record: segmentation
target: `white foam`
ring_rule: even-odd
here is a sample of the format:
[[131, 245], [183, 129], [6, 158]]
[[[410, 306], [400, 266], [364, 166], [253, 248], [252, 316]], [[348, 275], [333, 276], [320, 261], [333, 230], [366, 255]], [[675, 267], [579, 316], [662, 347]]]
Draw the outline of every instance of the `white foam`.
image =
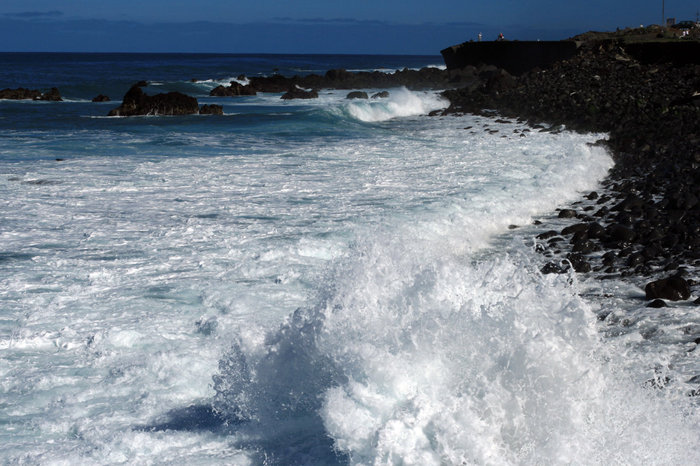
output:
[[[350, 461], [457, 462], [475, 457], [524, 464], [546, 457], [556, 463], [594, 451], [582, 442], [586, 428], [603, 464], [617, 447], [635, 461], [665, 440], [678, 451], [695, 452], [677, 406], [628, 384], [628, 372], [608, 361], [607, 346], [598, 344], [590, 309], [564, 277], [543, 278], [521, 241], [493, 251], [510, 223], [523, 224], [594, 187], [612, 164], [603, 149], [586, 145], [602, 135], [532, 133], [523, 139], [512, 132], [522, 126], [469, 117], [387, 119], [363, 124], [342, 109], [376, 102], [348, 102], [338, 90], [312, 102], [284, 103], [277, 96], [252, 101], [283, 107], [287, 116], [302, 115], [305, 126], [299, 131], [299, 119], [275, 119], [277, 127], [226, 131], [173, 122], [140, 131], [109, 129], [54, 134], [19, 131], [7, 143], [11, 150], [42, 154], [47, 160], [5, 163], [0, 181], [3, 250], [0, 295], [3, 301], [1, 383], [9, 429], [0, 433], [3, 461], [87, 463], [328, 463]], [[148, 430], [189, 405], [206, 405], [214, 399], [229, 425], [200, 429], [184, 421], [182, 429]], [[397, 91], [393, 102], [411, 108], [431, 108], [429, 94]], [[76, 156], [56, 164], [56, 144], [75, 149]], [[645, 426], [645, 432], [627, 431], [625, 418]], [[566, 438], [574, 439], [570, 454], [562, 449]], [[355, 121], [339, 131], [339, 117]], [[22, 184], [22, 180], [50, 180], [46, 183]], [[636, 454], [631, 445], [648, 444]], [[238, 415], [251, 419], [238, 425]]]
[[344, 105], [344, 110], [353, 117], [361, 121], [370, 122], [377, 122], [399, 117], [405, 117], [428, 114], [431, 111], [445, 108], [450, 104], [433, 92], [411, 92], [404, 88], [391, 90], [389, 98], [366, 100], [357, 99]]

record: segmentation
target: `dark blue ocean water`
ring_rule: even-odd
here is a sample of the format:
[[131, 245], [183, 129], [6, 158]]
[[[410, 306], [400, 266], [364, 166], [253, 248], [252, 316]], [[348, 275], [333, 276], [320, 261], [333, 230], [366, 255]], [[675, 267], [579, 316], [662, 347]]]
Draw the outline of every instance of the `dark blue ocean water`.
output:
[[[0, 101], [0, 463], [7, 464], [686, 464], [700, 455], [698, 406], [688, 394], [699, 365], [689, 336], [700, 323], [692, 306], [646, 309], [636, 284], [571, 275], [540, 275], [543, 258], [534, 252], [536, 233], [560, 226], [554, 210], [597, 188], [613, 162], [608, 152], [589, 144], [606, 135], [527, 131], [524, 124], [474, 116], [429, 117], [428, 112], [448, 106], [438, 93], [391, 89], [388, 100], [348, 101], [345, 91], [324, 90], [314, 101], [282, 101], [278, 93], [232, 98], [208, 97], [210, 89], [245, 75], [325, 73], [330, 68], [389, 71], [441, 64], [439, 57], [365, 56], [118, 54], [0, 54], [0, 87], [59, 88], [64, 102]], [[147, 93], [180, 91], [224, 107], [224, 116], [105, 117], [135, 81], [148, 80]], [[113, 102], [91, 103], [96, 94], [109, 94]]]
[[326, 73], [329, 69], [344, 68], [351, 71], [363, 71], [381, 69], [392, 71], [405, 68], [421, 68], [425, 66], [442, 66], [441, 56], [310, 55], [172, 54], [142, 54], [28, 53], [0, 53], [0, 88], [14, 87], [43, 88], [58, 87], [65, 99], [91, 99], [100, 93], [108, 95], [116, 101], [128, 90], [131, 84], [142, 80], [168, 82], [180, 82], [184, 90], [198, 92], [199, 88], [183, 84], [192, 79], [203, 80], [229, 80], [243, 74], [250, 76], [270, 75], [276, 73], [288, 76]]

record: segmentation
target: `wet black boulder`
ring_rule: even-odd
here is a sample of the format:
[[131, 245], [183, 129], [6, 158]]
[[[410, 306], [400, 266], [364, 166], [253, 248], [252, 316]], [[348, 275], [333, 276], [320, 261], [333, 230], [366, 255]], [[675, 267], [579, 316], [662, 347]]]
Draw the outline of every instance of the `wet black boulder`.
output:
[[645, 288], [646, 298], [648, 300], [663, 299], [675, 301], [682, 300], [687, 300], [690, 296], [690, 288], [688, 282], [678, 275], [667, 278], [654, 281], [647, 284]]

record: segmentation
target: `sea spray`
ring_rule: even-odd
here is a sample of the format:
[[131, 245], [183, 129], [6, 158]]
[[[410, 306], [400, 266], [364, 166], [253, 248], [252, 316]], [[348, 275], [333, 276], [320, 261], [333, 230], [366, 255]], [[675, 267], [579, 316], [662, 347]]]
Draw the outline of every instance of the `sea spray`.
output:
[[[297, 311], [242, 363], [239, 345], [221, 365], [225, 372], [216, 378], [219, 410], [240, 415], [238, 404], [243, 398], [250, 432], [306, 438], [321, 449], [328, 435], [353, 464], [383, 463], [420, 464], [530, 464], [553, 460], [557, 464], [635, 464], [655, 458], [658, 464], [676, 464], [698, 449], [691, 422], [684, 422], [678, 408], [629, 381], [606, 351], [595, 328], [596, 317], [578, 294], [575, 275], [541, 276], [520, 243], [511, 247], [522, 252], [476, 263], [460, 256], [433, 258], [430, 248], [406, 247], [398, 240], [387, 248], [364, 248], [338, 268], [317, 309]], [[271, 453], [282, 463], [299, 458], [274, 449]], [[220, 388], [231, 379], [238, 383], [234, 390]], [[321, 463], [333, 458], [333, 450], [326, 449], [327, 456]]]
[[449, 102], [432, 92], [417, 93], [409, 91], [405, 88], [391, 89], [388, 97], [367, 99], [369, 100], [357, 99], [340, 107], [346, 114], [361, 121], [368, 122], [384, 121], [393, 118], [421, 115], [447, 107]]

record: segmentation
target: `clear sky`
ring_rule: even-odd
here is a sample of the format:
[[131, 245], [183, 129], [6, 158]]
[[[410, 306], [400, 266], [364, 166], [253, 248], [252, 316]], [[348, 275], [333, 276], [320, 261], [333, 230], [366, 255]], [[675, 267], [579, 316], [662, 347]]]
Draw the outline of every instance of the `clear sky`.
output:
[[479, 31], [487, 41], [503, 32], [507, 39], [532, 40], [557, 40], [590, 30], [604, 30], [662, 23], [662, 5], [666, 16], [680, 20], [695, 20], [700, 7], [700, 0], [370, 0], [17, 0], [1, 0], [0, 5], [0, 51], [168, 52], [304, 53], [438, 54], [442, 48], [476, 38]]

